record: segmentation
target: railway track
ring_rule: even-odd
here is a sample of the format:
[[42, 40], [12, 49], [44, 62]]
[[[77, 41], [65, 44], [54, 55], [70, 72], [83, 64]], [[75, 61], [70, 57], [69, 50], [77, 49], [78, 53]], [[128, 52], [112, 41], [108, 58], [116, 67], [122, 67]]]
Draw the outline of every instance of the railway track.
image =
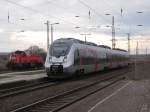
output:
[[19, 70], [13, 71], [9, 70], [3, 71], [0, 72], [0, 75], [26, 75], [27, 73], [27, 75], [31, 73], [42, 73], [43, 72], [44, 74], [44, 69], [34, 70], [36, 69], [30, 69], [28, 70]]
[[124, 76], [121, 75], [124, 73], [120, 73], [120, 74], [115, 75], [99, 80], [87, 84], [70, 90], [64, 92], [56, 95], [55, 96], [51, 96], [46, 98], [33, 103], [23, 107], [17, 109], [10, 112], [48, 112], [48, 111], [52, 112], [56, 112], [76, 102], [84, 98], [89, 96], [90, 95], [95, 93], [96, 92], [100, 91], [100, 90], [105, 88], [115, 83], [120, 80], [124, 79]]
[[5, 98], [10, 96], [14, 96], [20, 94], [25, 93], [39, 89], [55, 85], [59, 83], [61, 83], [54, 80], [45, 80], [43, 81], [38, 82], [31, 84], [33, 83], [22, 85], [23, 86], [18, 86], [11, 88], [4, 89], [0, 90], [0, 99]]

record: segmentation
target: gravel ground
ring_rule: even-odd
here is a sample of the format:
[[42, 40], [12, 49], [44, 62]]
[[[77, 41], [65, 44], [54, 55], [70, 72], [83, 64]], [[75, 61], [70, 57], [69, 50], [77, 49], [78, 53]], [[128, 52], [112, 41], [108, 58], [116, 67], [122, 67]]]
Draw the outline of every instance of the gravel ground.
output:
[[150, 78], [150, 62], [144, 62], [146, 63], [141, 63], [133, 64], [131, 67], [131, 68], [133, 71], [129, 74], [127, 76], [129, 79], [134, 80], [145, 80], [143, 79], [149, 80]]
[[122, 81], [102, 90], [72, 105], [60, 111], [61, 112], [150, 112], [150, 81], [148, 80], [142, 80], [138, 81], [130, 80], [131, 81], [127, 80], [126, 81]]
[[6, 62], [7, 64], [8, 57], [4, 55], [0, 55], [0, 71], [8, 69], [6, 67]]
[[[64, 91], [70, 90], [80, 86], [83, 85], [91, 83], [94, 81], [103, 77], [105, 77], [105, 75], [113, 74], [111, 73], [113, 72], [114, 74], [115, 76], [116, 71], [113, 71], [112, 72], [106, 73], [103, 75], [98, 75], [91, 77], [90, 78], [85, 80], [85, 79], [74, 80], [60, 84], [56, 86], [48, 87], [50, 88], [44, 88], [33, 92], [25, 93], [27, 94], [22, 94], [12, 97], [5, 98], [0, 100], [0, 112], [7, 112], [9, 111], [17, 108], [24, 105], [37, 101], [37, 100], [45, 98], [49, 96], [53, 96], [59, 93], [62, 93]], [[119, 71], [119, 73], [127, 70], [129, 69], [123, 69], [121, 70], [117, 70], [117, 74]]]
[[111, 87], [109, 87], [90, 96], [60, 111], [61, 112], [150, 112], [150, 69], [150, 63], [148, 62], [144, 62], [146, 63], [139, 63], [136, 65], [134, 65], [131, 67], [133, 71], [128, 74], [127, 75], [128, 80], [122, 81], [120, 82], [122, 83], [115, 84]]

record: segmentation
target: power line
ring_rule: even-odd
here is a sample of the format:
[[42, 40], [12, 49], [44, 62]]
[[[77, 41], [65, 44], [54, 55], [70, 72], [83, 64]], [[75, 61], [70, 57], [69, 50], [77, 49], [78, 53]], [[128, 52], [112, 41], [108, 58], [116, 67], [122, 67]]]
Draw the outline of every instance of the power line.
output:
[[[110, 6], [112, 10], [113, 8], [117, 14], [120, 15], [120, 14], [117, 10], [119, 9], [115, 9], [111, 4], [110, 5], [108, 1], [104, 0], [103, 0], [108, 6], [110, 9]], [[112, 1], [109, 2], [112, 3]], [[120, 12], [120, 9], [119, 10]]]
[[[15, 2], [8, 0], [3, 0], [9, 3], [17, 6], [25, 9], [33, 12], [41, 15], [41, 17], [45, 17], [46, 16], [48, 18], [50, 17], [53, 18], [63, 21], [65, 23], [71, 24], [74, 25], [73, 28], [76, 26], [78, 26], [78, 25], [68, 21], [69, 20], [65, 20], [61, 18], [55, 17], [57, 16], [49, 15], [45, 15], [42, 13], [37, 10], [34, 9], [30, 7], [25, 6]], [[86, 29], [88, 28], [84, 26], [86, 25], [82, 26], [80, 24], [80, 28], [82, 29]], [[73, 29], [71, 30], [75, 31], [75, 29]], [[47, 20], [48, 20], [49, 19], [47, 19]]]
[[[17, 3], [9, 0], [4, 0], [10, 3], [23, 8], [27, 10], [29, 10], [36, 13], [40, 14], [42, 17], [43, 15], [44, 14], [41, 14], [42, 13], [32, 8], [28, 7], [25, 6]], [[63, 19], [61, 19], [57, 17], [50, 15], [52, 18], [56, 18], [56, 19], [66, 22], [64, 23], [68, 23], [70, 24], [77, 25], [75, 24], [70, 22]], [[97, 11], [95, 11], [92, 9], [95, 13]], [[91, 8], [90, 7], [90, 9], [91, 9]], [[97, 14], [98, 14], [98, 13], [97, 12]], [[45, 16], [46, 15], [44, 15], [44, 16]]]
[[39, 14], [43, 17], [48, 16], [45, 18], [47, 18], [51, 17], [62, 21], [69, 24], [75, 25], [77, 25], [73, 23], [68, 21], [61, 18], [55, 17], [57, 16], [49, 15], [45, 15], [37, 10], [34, 9], [20, 4], [9, 0], [3, 0], [5, 1], [15, 5], [21, 7], [25, 9]]
[[[58, 7], [59, 6], [59, 8], [63, 9], [64, 10], [67, 8], [65, 7], [64, 7], [57, 4], [50, 0], [48, 0], [49, 2], [47, 3], [53, 4]], [[69, 10], [69, 12], [72, 12], [76, 15], [73, 17], [77, 17], [75, 18], [79, 17], [80, 18], [81, 17], [85, 17], [76, 13], [74, 13], [74, 12]], [[91, 22], [91, 18], [90, 15], [91, 17], [90, 11], [89, 9], [88, 15], [89, 17], [88, 18]], [[75, 28], [82, 28], [82, 26], [80, 27], [76, 26]], [[68, 11], [68, 10], [67, 9], [67, 11]], [[83, 29], [84, 29], [84, 28], [83, 27]]]
[[[29, 7], [27, 7], [23, 5], [17, 3], [9, 0], [4, 0], [7, 2], [15, 5], [23, 8], [30, 11], [40, 14], [42, 17], [46, 15], [43, 15], [43, 12], [42, 15], [40, 11], [39, 13], [39, 11]], [[57, 19], [65, 22], [66, 23], [72, 24], [76, 26], [76, 24], [70, 22], [63, 19], [61, 19], [57, 17], [50, 15], [52, 18], [56, 18]], [[85, 29], [85, 28], [88, 29], [84, 26], [79, 27]], [[49, 16], [48, 15], [48, 17], [49, 17]], [[75, 29], [74, 30], [75, 32]]]
[[[50, 0], [48, 0], [49, 5], [50, 4], [51, 4], [55, 5], [58, 9], [58, 7], [64, 10], [66, 10], [66, 7], [62, 6], [59, 5]], [[80, 17], [78, 18], [82, 17], [86, 17], [79, 14], [73, 12], [75, 11], [70, 11], [69, 9], [69, 12], [74, 13], [74, 17], [76, 18]], [[67, 9], [67, 11], [68, 11], [68, 10]]]
[[93, 8], [91, 7], [87, 4], [80, 0], [78, 0], [80, 3], [92, 11], [96, 14], [102, 18], [100, 19], [104, 18], [102, 19], [108, 22], [108, 20], [100, 14]]
[[[123, 8], [118, 9], [114, 8], [110, 3], [109, 5], [109, 2], [105, 0], [102, 0], [108, 5], [109, 9], [111, 6], [111, 10], [112, 9], [117, 13], [115, 14], [121, 15], [120, 22], [120, 26], [121, 26], [123, 22], [123, 16], [124, 18], [123, 14], [123, 10], [124, 12]], [[124, 32], [125, 34], [125, 31], [121, 31]], [[118, 11], [119, 9], [120, 13]]]
[[[104, 21], [108, 22], [108, 20], [100, 14], [93, 8], [89, 6], [89, 5], [84, 2], [80, 0], [78, 0], [81, 4], [88, 8], [96, 14], [102, 18], [100, 19], [106, 20]], [[105, 0], [103, 0], [103, 1], [104, 1]], [[118, 13], [118, 12], [117, 11], [117, 13]], [[110, 21], [109, 20], [109, 22], [110, 22]], [[125, 31], [124, 32], [125, 34]]]

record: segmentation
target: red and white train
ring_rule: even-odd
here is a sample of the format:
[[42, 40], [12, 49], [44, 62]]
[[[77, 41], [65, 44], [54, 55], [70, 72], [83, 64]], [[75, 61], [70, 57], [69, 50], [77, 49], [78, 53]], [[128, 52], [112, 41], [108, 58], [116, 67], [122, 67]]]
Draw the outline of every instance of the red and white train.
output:
[[79, 74], [85, 74], [93, 72], [95, 72], [106, 69], [112, 69], [114, 68], [128, 66], [129, 60], [129, 53], [124, 50], [119, 49], [115, 49], [113, 50], [108, 47], [104, 46], [97, 46], [96, 44], [88, 42], [86, 42], [71, 38], [62, 38], [57, 40], [51, 45], [47, 54], [46, 62], [45, 63], [45, 67], [48, 77], [53, 78], [61, 78]]

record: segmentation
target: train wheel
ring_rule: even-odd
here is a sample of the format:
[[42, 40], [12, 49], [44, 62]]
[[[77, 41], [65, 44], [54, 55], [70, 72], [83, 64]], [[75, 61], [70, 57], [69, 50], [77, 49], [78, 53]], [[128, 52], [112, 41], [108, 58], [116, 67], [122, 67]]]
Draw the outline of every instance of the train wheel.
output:
[[104, 67], [104, 71], [106, 71], [110, 69], [108, 67]]
[[84, 75], [84, 69], [78, 69], [80, 70], [76, 70], [75, 75], [76, 77], [80, 77]]
[[35, 63], [35, 68], [39, 69], [43, 67], [43, 64], [41, 63]]
[[84, 69], [81, 69], [81, 74], [84, 75], [84, 71], [85, 73]]
[[42, 68], [43, 67], [43, 63], [38, 63], [38, 68]]
[[11, 66], [10, 63], [7, 63], [6, 66], [9, 70]]

